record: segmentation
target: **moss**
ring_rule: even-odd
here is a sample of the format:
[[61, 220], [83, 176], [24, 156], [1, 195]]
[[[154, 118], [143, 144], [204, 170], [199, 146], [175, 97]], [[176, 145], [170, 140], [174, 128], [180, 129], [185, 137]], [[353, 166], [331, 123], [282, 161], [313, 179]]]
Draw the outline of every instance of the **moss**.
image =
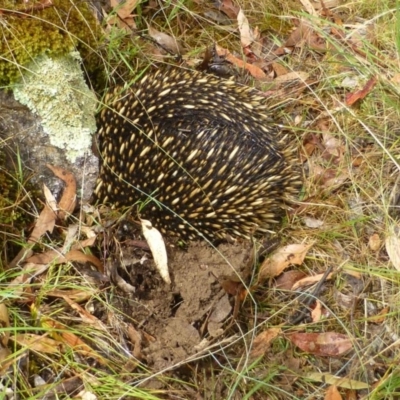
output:
[[34, 8], [41, 3], [35, 0], [27, 3], [5, 0], [2, 6], [3, 13], [0, 28], [0, 85], [7, 86], [18, 79], [21, 75], [21, 71], [26, 70], [28, 64], [41, 55], [58, 56], [70, 53], [74, 48], [79, 51], [83, 59], [88, 61], [85, 66], [89, 71], [98, 69], [98, 63], [93, 58], [94, 51], [97, 47], [97, 42], [100, 35], [100, 29], [87, 3], [82, 0], [53, 0], [53, 5], [42, 10]]

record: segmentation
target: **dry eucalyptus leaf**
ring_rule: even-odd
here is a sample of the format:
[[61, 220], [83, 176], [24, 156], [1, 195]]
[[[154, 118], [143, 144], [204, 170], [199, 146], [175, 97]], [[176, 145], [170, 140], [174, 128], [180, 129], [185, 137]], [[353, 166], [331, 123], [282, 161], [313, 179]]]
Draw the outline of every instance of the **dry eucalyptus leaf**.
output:
[[160, 274], [163, 279], [167, 284], [171, 284], [171, 281], [168, 269], [168, 262], [166, 249], [165, 244], [163, 238], [161, 234], [157, 229], [153, 227], [150, 221], [146, 220], [141, 220], [142, 228], [144, 236], [148, 244], [154, 260], [156, 267], [160, 273]]
[[308, 251], [312, 245], [300, 244], [293, 244], [291, 245], [285, 246], [279, 249], [263, 262], [260, 268], [259, 277], [259, 281], [275, 277], [281, 274], [285, 269], [291, 265], [301, 265]]
[[311, 15], [315, 16], [319, 15], [318, 14], [315, 9], [312, 3], [308, 0], [300, 0], [303, 6], [305, 11]]
[[48, 231], [52, 233], [55, 225], [56, 215], [54, 211], [46, 204], [45, 204], [43, 209], [40, 214], [35, 224], [35, 226], [28, 240], [28, 243], [37, 243], [41, 237]]
[[163, 32], [161, 32], [150, 26], [148, 26], [148, 28], [149, 36], [153, 38], [155, 41], [157, 43], [164, 48], [168, 50], [174, 54], [182, 54], [183, 52], [182, 48], [181, 47], [175, 38]]
[[324, 332], [320, 333], [314, 332], [307, 333], [297, 332], [286, 336], [295, 345], [305, 352], [319, 356], [338, 357], [353, 348], [352, 340], [346, 335], [334, 332]]
[[50, 209], [55, 213], [59, 212], [58, 211], [58, 207], [57, 202], [54, 196], [51, 192], [49, 188], [44, 184], [43, 187], [43, 193], [46, 200], [46, 202]]
[[58, 205], [59, 211], [58, 216], [60, 219], [64, 219], [73, 212], [76, 205], [76, 201], [77, 197], [76, 193], [77, 187], [75, 178], [73, 174], [63, 168], [59, 167], [52, 166], [48, 164], [47, 167], [53, 172], [55, 176], [64, 181], [65, 185], [65, 190], [64, 188], [63, 193]]
[[371, 251], [376, 252], [380, 249], [382, 242], [378, 234], [376, 233], [369, 237], [368, 245]]
[[398, 233], [398, 227], [391, 229], [392, 233], [387, 236], [385, 243], [386, 250], [389, 256], [390, 260], [397, 271], [400, 271], [400, 239]]
[[[7, 307], [4, 303], [0, 303], [0, 327], [3, 328], [8, 328], [10, 327], [10, 323], [8, 311]], [[7, 347], [10, 334], [10, 332], [6, 330], [0, 334], [0, 342], [3, 347]]]
[[331, 385], [326, 392], [324, 400], [342, 400], [342, 397], [339, 392], [336, 386], [335, 385]]
[[250, 355], [251, 358], [257, 358], [265, 354], [270, 347], [272, 340], [276, 338], [280, 334], [281, 330], [280, 328], [271, 328], [262, 332], [254, 339]]
[[25, 333], [23, 334], [17, 334], [11, 338], [20, 346], [29, 348], [30, 351], [35, 351], [41, 353], [45, 353], [49, 354], [60, 353], [60, 343], [57, 341], [46, 336], [33, 334], [29, 333]]
[[128, 0], [124, 1], [112, 0], [110, 2], [111, 7], [112, 7], [117, 10], [116, 11], [119, 17], [123, 19], [124, 20], [129, 17], [130, 17], [133, 11], [137, 6], [139, 4], [140, 0]]
[[254, 35], [252, 30], [249, 25], [248, 19], [247, 18], [242, 10], [240, 10], [237, 17], [238, 26], [240, 34], [241, 42], [241, 43], [243, 47], [247, 47], [251, 45], [253, 43], [254, 39]]
[[[303, 278], [294, 283], [292, 290], [294, 291], [303, 286], [309, 286], [320, 281], [324, 276], [324, 274], [319, 274], [312, 276]], [[326, 280], [332, 279], [333, 275], [331, 272], [325, 279]]]
[[367, 383], [363, 382], [340, 377], [327, 373], [312, 372], [304, 375], [305, 378], [313, 381], [320, 382], [325, 384], [329, 384], [344, 388], [358, 390], [368, 389], [371, 387]]

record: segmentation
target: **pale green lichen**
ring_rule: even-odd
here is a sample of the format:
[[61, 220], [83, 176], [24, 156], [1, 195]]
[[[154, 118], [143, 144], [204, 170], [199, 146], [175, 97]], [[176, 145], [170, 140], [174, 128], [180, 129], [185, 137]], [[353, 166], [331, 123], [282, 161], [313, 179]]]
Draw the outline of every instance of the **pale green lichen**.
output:
[[29, 72], [25, 72], [19, 82], [13, 85], [14, 96], [18, 101], [27, 106], [41, 117], [43, 129], [49, 136], [51, 144], [65, 150], [67, 159], [72, 162], [90, 152], [92, 141], [92, 136], [96, 131], [95, 115], [97, 102], [95, 96], [86, 85], [80, 65], [81, 59], [78, 52], [72, 52], [68, 55], [52, 58], [44, 55], [39, 57], [26, 67]]

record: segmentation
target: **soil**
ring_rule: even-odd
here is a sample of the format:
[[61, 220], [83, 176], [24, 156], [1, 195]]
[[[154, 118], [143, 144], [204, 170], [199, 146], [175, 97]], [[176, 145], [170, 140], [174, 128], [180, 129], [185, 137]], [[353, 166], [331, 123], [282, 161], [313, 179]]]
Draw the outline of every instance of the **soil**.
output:
[[[135, 288], [135, 292], [118, 296], [116, 305], [127, 317], [127, 321], [146, 339], [141, 342], [140, 357], [154, 372], [174, 366], [199, 352], [223, 334], [232, 317], [236, 298], [225, 291], [222, 285], [226, 282], [239, 282], [247, 279], [252, 252], [252, 245], [245, 241], [239, 241], [233, 244], [221, 244], [216, 248], [201, 242], [192, 242], [186, 250], [172, 245], [167, 246], [172, 284], [168, 285], [162, 279], [156, 269], [149, 253], [143, 249], [144, 244], [122, 246], [122, 260], [116, 271], [125, 282]], [[120, 290], [126, 290], [125, 284], [119, 284]]]

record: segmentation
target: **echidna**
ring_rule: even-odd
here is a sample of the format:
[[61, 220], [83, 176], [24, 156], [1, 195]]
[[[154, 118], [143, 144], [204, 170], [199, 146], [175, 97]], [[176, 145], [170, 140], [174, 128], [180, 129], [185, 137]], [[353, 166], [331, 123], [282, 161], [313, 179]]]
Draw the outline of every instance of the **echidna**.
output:
[[98, 118], [99, 130], [98, 137], [102, 163], [95, 195], [99, 201], [117, 206], [130, 206], [140, 202], [149, 202], [140, 212], [164, 233], [172, 233], [184, 239], [194, 239], [199, 235], [211, 240], [224, 237], [227, 233], [233, 236], [248, 237], [257, 232], [265, 232], [279, 221], [287, 199], [298, 192], [301, 184], [300, 175], [296, 167], [294, 146], [288, 144], [288, 139], [273, 124], [268, 115], [264, 99], [252, 89], [238, 85], [231, 80], [224, 80], [197, 72], [179, 69], [173, 69], [148, 75], [127, 89], [116, 88], [106, 96], [104, 108]]

